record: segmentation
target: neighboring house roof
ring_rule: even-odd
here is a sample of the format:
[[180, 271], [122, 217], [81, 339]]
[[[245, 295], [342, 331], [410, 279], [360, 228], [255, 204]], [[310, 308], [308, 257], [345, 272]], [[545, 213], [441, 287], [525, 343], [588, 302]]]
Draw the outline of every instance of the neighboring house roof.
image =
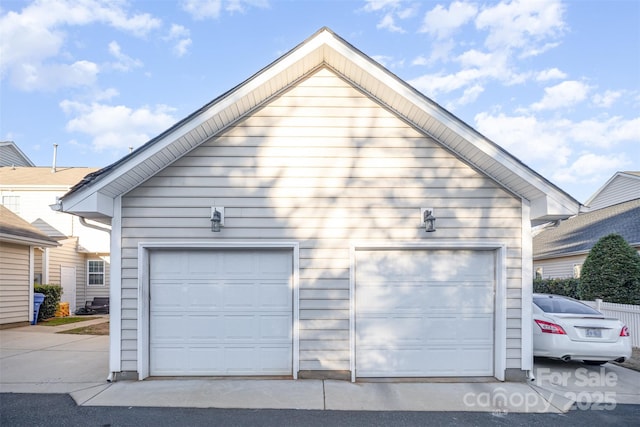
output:
[[0, 204], [0, 241], [26, 245], [51, 247], [60, 246], [56, 241], [50, 238], [33, 226], [24, 220], [4, 206]]
[[403, 81], [328, 29], [324, 28], [289, 52], [236, 87], [225, 93], [120, 160], [88, 176], [61, 198], [58, 209], [107, 223], [113, 215], [113, 199], [133, 189], [205, 141], [215, 136], [318, 70], [327, 67], [383, 106], [396, 114], [426, 136], [432, 138], [452, 153], [501, 185], [516, 196], [531, 202], [530, 216], [540, 223], [574, 215], [578, 212], [580, 203], [497, 145]]
[[0, 166], [30, 166], [32, 167], [36, 165], [18, 148], [18, 147], [13, 141], [0, 141]]
[[39, 217], [38, 219], [32, 222], [31, 224], [43, 233], [52, 239], [59, 240], [69, 238], [65, 234], [60, 231]]
[[0, 186], [4, 187], [11, 186], [65, 186], [70, 187], [81, 181], [87, 175], [98, 170], [98, 168], [78, 167], [60, 167], [56, 168], [56, 173], [52, 172], [51, 167], [4, 167], [0, 169]]
[[640, 198], [640, 171], [627, 171], [616, 173], [585, 202], [585, 206], [589, 211], [635, 199]]
[[534, 260], [573, 255], [588, 252], [600, 238], [613, 233], [619, 234], [632, 246], [640, 246], [640, 198], [590, 212], [583, 213], [561, 222], [558, 226], [548, 228], [542, 231], [533, 238], [533, 256]]

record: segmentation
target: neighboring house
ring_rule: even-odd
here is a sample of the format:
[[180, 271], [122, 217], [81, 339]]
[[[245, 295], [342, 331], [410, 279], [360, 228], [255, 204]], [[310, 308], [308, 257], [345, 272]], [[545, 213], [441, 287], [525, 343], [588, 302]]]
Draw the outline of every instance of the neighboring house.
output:
[[[295, 49], [114, 164], [92, 174], [60, 199], [58, 209], [112, 225], [110, 370], [112, 379], [156, 376], [267, 375], [339, 377], [494, 377], [500, 380], [522, 380], [532, 367], [531, 308], [532, 282], [531, 225], [576, 215], [580, 203], [326, 28], [321, 30]], [[435, 217], [435, 232], [426, 232], [425, 217]]]
[[586, 208], [591, 211], [614, 205], [631, 200], [640, 199], [640, 171], [629, 171], [625, 172], [618, 172], [612, 177], [584, 203]]
[[54, 248], [35, 248], [34, 253], [34, 283], [62, 285], [63, 289], [62, 302], [68, 302], [72, 312], [97, 296], [109, 296], [109, 233], [103, 225], [100, 231], [87, 225], [78, 217], [54, 211], [49, 207], [56, 203], [57, 197], [61, 196], [86, 175], [97, 170], [95, 168], [0, 167], [0, 203], [50, 237], [58, 241], [61, 245]]
[[56, 241], [48, 237], [24, 220], [0, 204], [0, 329], [5, 328], [26, 325], [33, 319], [33, 304], [34, 252], [39, 248], [52, 248], [58, 245]]
[[566, 220], [551, 224], [533, 237], [534, 272], [536, 277], [545, 279], [554, 278], [579, 278], [582, 266], [590, 250], [600, 238], [613, 233], [619, 234], [633, 247], [640, 251], [640, 198], [580, 214]]
[[36, 166], [19, 148], [13, 141], [0, 141], [0, 167], [5, 166]]

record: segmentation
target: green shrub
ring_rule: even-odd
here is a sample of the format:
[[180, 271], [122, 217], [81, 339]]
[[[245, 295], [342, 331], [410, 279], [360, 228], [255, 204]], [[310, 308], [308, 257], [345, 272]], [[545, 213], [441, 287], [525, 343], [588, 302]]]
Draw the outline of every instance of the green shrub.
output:
[[40, 307], [38, 317], [38, 321], [54, 317], [60, 301], [62, 293], [62, 287], [59, 285], [52, 285], [47, 284], [43, 285], [34, 285], [34, 293], [40, 293], [45, 295], [45, 299]]
[[575, 278], [555, 278], [553, 279], [534, 279], [533, 286], [533, 291], [536, 293], [540, 293], [555, 294], [570, 297], [576, 299], [581, 299], [578, 291], [580, 280]]
[[640, 254], [626, 242], [623, 237], [617, 234], [611, 234], [600, 239], [593, 247], [589, 253], [582, 267], [579, 293], [586, 299], [592, 300], [598, 298], [608, 302], [626, 304], [640, 304]]

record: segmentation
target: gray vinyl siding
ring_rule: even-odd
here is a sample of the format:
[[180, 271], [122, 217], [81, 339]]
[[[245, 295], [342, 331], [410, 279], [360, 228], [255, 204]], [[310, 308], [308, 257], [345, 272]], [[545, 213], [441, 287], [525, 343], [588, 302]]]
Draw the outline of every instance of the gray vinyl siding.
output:
[[29, 246], [19, 245], [4, 242], [0, 242], [0, 290], [0, 324], [8, 324], [29, 321], [29, 291], [30, 287], [29, 276]]
[[77, 237], [61, 240], [61, 246], [49, 249], [49, 284], [61, 285], [61, 267], [75, 267], [76, 275], [76, 308], [84, 304], [84, 301], [79, 298], [79, 292], [83, 287], [83, 280], [85, 267], [83, 262], [84, 256], [77, 252]]
[[574, 264], [583, 264], [586, 258], [587, 254], [583, 254], [581, 255], [569, 256], [543, 260], [538, 260], [534, 261], [534, 275], [535, 277], [535, 272], [538, 267], [542, 267], [543, 271], [543, 279], [562, 278], [569, 278], [573, 277], [573, 268]]
[[[136, 370], [137, 285], [137, 246], [139, 242], [224, 241], [298, 241], [300, 246], [300, 370], [349, 370], [349, 310], [350, 246], [353, 242], [380, 241], [425, 242], [429, 240], [498, 240], [508, 245], [507, 256], [508, 368], [520, 368], [521, 264], [521, 202], [489, 179], [459, 160], [432, 140], [418, 132], [325, 68], [236, 124], [217, 138], [209, 140], [122, 198], [122, 370]], [[225, 206], [226, 225], [221, 233], [210, 232], [210, 206]], [[420, 225], [420, 207], [434, 208], [438, 232], [426, 234]]]
[[33, 166], [33, 164], [31, 163], [22, 155], [9, 145], [0, 146], [0, 166], [5, 167]]
[[590, 210], [595, 210], [632, 200], [640, 198], [640, 179], [626, 176], [616, 176], [605, 189], [592, 200], [589, 206]]
[[[109, 296], [109, 257], [82, 253], [77, 251], [78, 247], [78, 238], [74, 237], [61, 241], [62, 246], [49, 249], [49, 284], [61, 285], [61, 267], [75, 267], [76, 273], [76, 307], [83, 307], [86, 301], [92, 300], [95, 296]], [[87, 260], [105, 260], [105, 286], [87, 286], [88, 281], [87, 274]]]

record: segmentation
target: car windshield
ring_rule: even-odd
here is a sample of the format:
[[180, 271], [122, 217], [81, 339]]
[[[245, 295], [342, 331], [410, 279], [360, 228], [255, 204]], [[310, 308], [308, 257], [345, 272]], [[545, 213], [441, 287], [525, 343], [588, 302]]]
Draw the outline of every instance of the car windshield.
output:
[[584, 304], [574, 300], [549, 296], [539, 296], [533, 298], [533, 302], [543, 311], [549, 313], [583, 314], [588, 315], [595, 315], [602, 316], [602, 314], [596, 310]]

